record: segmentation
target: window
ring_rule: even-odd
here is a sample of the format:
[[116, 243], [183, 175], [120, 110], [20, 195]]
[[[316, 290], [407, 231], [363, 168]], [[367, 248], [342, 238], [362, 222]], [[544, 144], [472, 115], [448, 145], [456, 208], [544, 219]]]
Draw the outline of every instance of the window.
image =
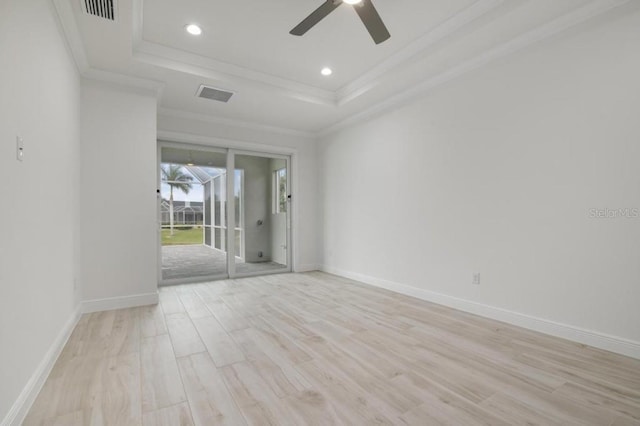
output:
[[274, 214], [287, 212], [287, 182], [286, 167], [278, 170], [274, 171], [273, 185], [274, 189], [274, 193], [273, 212]]

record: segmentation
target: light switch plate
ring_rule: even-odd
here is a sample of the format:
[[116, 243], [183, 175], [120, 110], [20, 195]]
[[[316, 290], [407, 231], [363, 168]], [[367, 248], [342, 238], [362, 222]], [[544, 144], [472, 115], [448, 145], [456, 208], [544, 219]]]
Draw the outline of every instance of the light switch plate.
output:
[[473, 274], [472, 283], [474, 285], [480, 285], [480, 274], [481, 273], [477, 272]]
[[24, 148], [23, 139], [17, 135], [16, 140], [16, 156], [18, 161], [23, 161], [24, 155]]

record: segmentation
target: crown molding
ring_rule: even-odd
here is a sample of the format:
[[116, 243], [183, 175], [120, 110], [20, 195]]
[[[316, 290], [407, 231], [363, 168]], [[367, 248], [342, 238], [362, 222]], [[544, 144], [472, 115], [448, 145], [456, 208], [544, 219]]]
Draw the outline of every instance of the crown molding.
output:
[[295, 99], [312, 103], [330, 106], [336, 106], [335, 96], [332, 92], [309, 86], [306, 86], [277, 77], [264, 74], [196, 55], [143, 40], [134, 48], [133, 55], [134, 60], [159, 67], [223, 82], [229, 85], [223, 88], [231, 91], [238, 92], [237, 86], [248, 86], [258, 89], [271, 91]]
[[224, 125], [241, 129], [287, 135], [305, 138], [315, 140], [317, 135], [312, 132], [307, 132], [299, 130], [260, 124], [253, 122], [232, 119], [185, 111], [167, 108], [158, 108], [157, 115], [161, 116], [212, 123], [220, 125]]
[[153, 80], [142, 78], [101, 70], [94, 68], [90, 68], [81, 74], [83, 77], [90, 80], [113, 84], [121, 87], [139, 90], [144, 92], [148, 92], [155, 95], [159, 99], [164, 91], [165, 83]]
[[164, 130], [158, 130], [157, 135], [157, 140], [165, 146], [183, 147], [187, 144], [197, 148], [197, 146], [202, 146], [233, 149], [273, 154], [295, 156], [298, 152], [298, 148], [294, 146], [266, 144], [238, 138], [233, 139], [189, 133]]
[[77, 68], [81, 75], [90, 68], [89, 63], [84, 48], [84, 46], [72, 7], [67, 0], [51, 0], [53, 5], [59, 22], [62, 28], [63, 34], [66, 40]]
[[339, 106], [343, 105], [364, 94], [385, 80], [389, 72], [419, 56], [437, 43], [454, 34], [465, 26], [499, 7], [504, 4], [504, 0], [479, 0], [461, 11], [453, 15], [416, 40], [411, 43], [337, 91], [335, 95]]
[[527, 47], [561, 33], [586, 21], [627, 3], [631, 0], [594, 0], [589, 3], [498, 46], [488, 50], [472, 59], [465, 61], [445, 71], [366, 109], [354, 114], [323, 131], [317, 133], [320, 138], [365, 121], [375, 116], [408, 103], [424, 95], [437, 87], [494, 61], [522, 50]]

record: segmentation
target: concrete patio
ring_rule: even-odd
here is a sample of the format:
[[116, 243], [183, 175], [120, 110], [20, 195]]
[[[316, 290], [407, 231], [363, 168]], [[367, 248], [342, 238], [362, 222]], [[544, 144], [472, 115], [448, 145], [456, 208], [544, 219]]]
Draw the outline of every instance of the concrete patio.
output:
[[[162, 247], [162, 279], [166, 280], [213, 276], [226, 274], [226, 255], [216, 250], [210, 248], [204, 245], [172, 245]], [[277, 270], [286, 268], [286, 266], [275, 262], [267, 262], [251, 263], [239, 262], [236, 258], [236, 273], [251, 273]]]

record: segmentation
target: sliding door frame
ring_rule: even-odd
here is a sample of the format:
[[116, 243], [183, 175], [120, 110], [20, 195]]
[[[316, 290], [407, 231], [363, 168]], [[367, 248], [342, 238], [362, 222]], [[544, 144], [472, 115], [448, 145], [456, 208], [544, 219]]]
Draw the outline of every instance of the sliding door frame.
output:
[[159, 140], [157, 152], [157, 191], [158, 233], [157, 231], [158, 239], [158, 286], [166, 286], [217, 280], [225, 279], [229, 278], [228, 271], [229, 260], [227, 251], [227, 272], [222, 274], [215, 274], [203, 276], [174, 279], [163, 279], [162, 272], [162, 231], [161, 208], [161, 175], [162, 153], [162, 148], [171, 148], [185, 150], [213, 152], [227, 155], [228, 150], [223, 148], [208, 146]]
[[[287, 184], [287, 215], [285, 228], [287, 233], [285, 241], [287, 249], [287, 264], [285, 268], [269, 271], [262, 271], [247, 273], [236, 273], [235, 268], [235, 256], [233, 262], [229, 262], [228, 266], [230, 278], [239, 278], [290, 272], [293, 270], [292, 266], [293, 258], [292, 253], [293, 249], [292, 242], [292, 205], [291, 200], [293, 199], [291, 186]], [[274, 159], [281, 159], [285, 161], [287, 172], [287, 181], [292, 180], [291, 167], [291, 156], [287, 155], [235, 149], [231, 148], [228, 153], [227, 164], [231, 164], [234, 170], [233, 177], [227, 180], [227, 194], [232, 194], [235, 187], [235, 157], [238, 155]], [[233, 228], [233, 233], [229, 233], [227, 242], [229, 251], [235, 255], [235, 198], [234, 196], [227, 200], [227, 206], [228, 226]]]
[[[215, 139], [216, 144], [202, 143], [202, 140], [190, 141], [188, 135], [178, 138], [162, 137], [157, 140], [157, 225], [158, 285], [163, 286], [256, 276], [291, 272], [295, 270], [294, 265], [296, 258], [294, 239], [295, 226], [297, 222], [297, 200], [295, 196], [297, 172], [292, 169], [296, 164], [296, 149], [279, 149], [275, 147], [244, 143], [235, 141]], [[162, 247], [161, 232], [162, 228], [161, 207], [161, 176], [162, 148], [171, 148], [198, 151], [205, 151], [226, 154], [226, 163], [227, 171], [226, 186], [227, 230], [226, 234], [227, 262], [227, 270], [225, 274], [179, 279], [173, 279], [163, 280], [162, 275]], [[286, 229], [287, 263], [286, 268], [274, 270], [245, 273], [236, 273], [235, 262], [235, 189], [235, 155], [243, 155], [285, 160], [287, 170], [287, 210]], [[243, 145], [249, 145], [247, 149], [243, 149]]]

